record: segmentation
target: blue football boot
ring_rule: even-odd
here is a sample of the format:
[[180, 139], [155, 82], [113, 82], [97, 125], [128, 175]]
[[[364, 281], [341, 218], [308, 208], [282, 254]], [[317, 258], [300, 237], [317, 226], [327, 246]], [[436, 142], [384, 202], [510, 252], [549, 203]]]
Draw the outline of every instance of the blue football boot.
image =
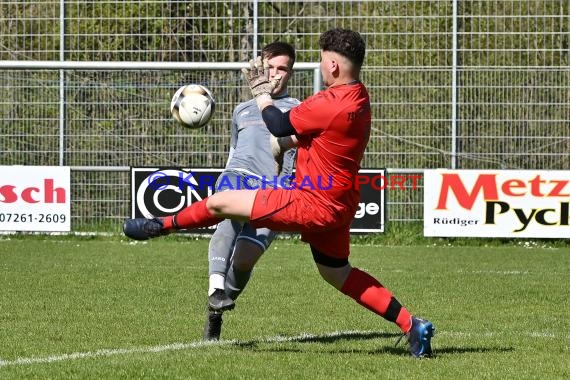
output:
[[123, 225], [123, 231], [126, 236], [132, 239], [137, 240], [147, 240], [159, 236], [165, 235], [169, 232], [163, 229], [163, 223], [161, 219], [157, 218], [148, 219], [144, 218], [136, 218], [134, 219], [126, 219]]
[[431, 339], [436, 329], [430, 321], [414, 317], [412, 317], [412, 326], [409, 332], [405, 335], [409, 345], [409, 351], [413, 357], [417, 358], [432, 357]]

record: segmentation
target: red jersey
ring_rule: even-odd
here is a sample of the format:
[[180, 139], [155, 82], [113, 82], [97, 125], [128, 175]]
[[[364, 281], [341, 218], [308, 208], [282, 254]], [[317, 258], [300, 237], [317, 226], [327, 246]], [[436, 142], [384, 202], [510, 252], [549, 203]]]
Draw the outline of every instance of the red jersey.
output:
[[339, 211], [355, 211], [359, 198], [359, 191], [355, 189], [354, 178], [357, 174], [369, 139], [371, 127], [371, 115], [369, 94], [361, 82], [333, 87], [322, 91], [304, 100], [301, 104], [290, 111], [290, 120], [295, 130], [299, 141], [297, 155], [295, 183], [297, 188], [309, 190], [323, 201], [324, 205]]

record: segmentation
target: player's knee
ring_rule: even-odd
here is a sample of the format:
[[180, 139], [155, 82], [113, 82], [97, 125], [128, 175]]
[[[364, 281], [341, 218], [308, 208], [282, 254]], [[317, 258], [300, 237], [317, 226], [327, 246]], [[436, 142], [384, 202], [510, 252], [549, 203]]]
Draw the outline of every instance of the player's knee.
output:
[[331, 285], [337, 289], [341, 290], [352, 268], [351, 269], [350, 263], [342, 267], [329, 267], [321, 264], [317, 264], [318, 269], [321, 277]]
[[212, 215], [216, 216], [220, 216], [224, 214], [226, 205], [223, 199], [223, 198], [218, 195], [220, 193], [217, 193], [207, 198], [206, 202], [206, 206], [208, 210]]

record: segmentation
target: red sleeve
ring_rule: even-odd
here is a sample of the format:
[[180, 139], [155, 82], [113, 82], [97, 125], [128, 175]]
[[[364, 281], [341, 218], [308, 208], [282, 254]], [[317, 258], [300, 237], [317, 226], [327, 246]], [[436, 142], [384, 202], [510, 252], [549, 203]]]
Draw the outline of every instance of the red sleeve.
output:
[[291, 109], [289, 119], [298, 135], [307, 135], [316, 134], [324, 131], [326, 127], [330, 126], [330, 122], [338, 112], [334, 112], [334, 103], [332, 103], [326, 91], [322, 91], [306, 99], [298, 106]]

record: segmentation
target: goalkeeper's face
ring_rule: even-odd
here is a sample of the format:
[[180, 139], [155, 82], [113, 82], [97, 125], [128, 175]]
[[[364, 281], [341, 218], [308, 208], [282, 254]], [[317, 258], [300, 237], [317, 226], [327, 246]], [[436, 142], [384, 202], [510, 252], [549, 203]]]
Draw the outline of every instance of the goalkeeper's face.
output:
[[279, 55], [268, 59], [267, 62], [269, 66], [269, 80], [273, 79], [277, 75], [282, 76], [278, 85], [273, 91], [271, 95], [275, 97], [282, 95], [286, 90], [288, 81], [291, 76], [293, 72], [291, 62], [291, 58], [285, 55]]

